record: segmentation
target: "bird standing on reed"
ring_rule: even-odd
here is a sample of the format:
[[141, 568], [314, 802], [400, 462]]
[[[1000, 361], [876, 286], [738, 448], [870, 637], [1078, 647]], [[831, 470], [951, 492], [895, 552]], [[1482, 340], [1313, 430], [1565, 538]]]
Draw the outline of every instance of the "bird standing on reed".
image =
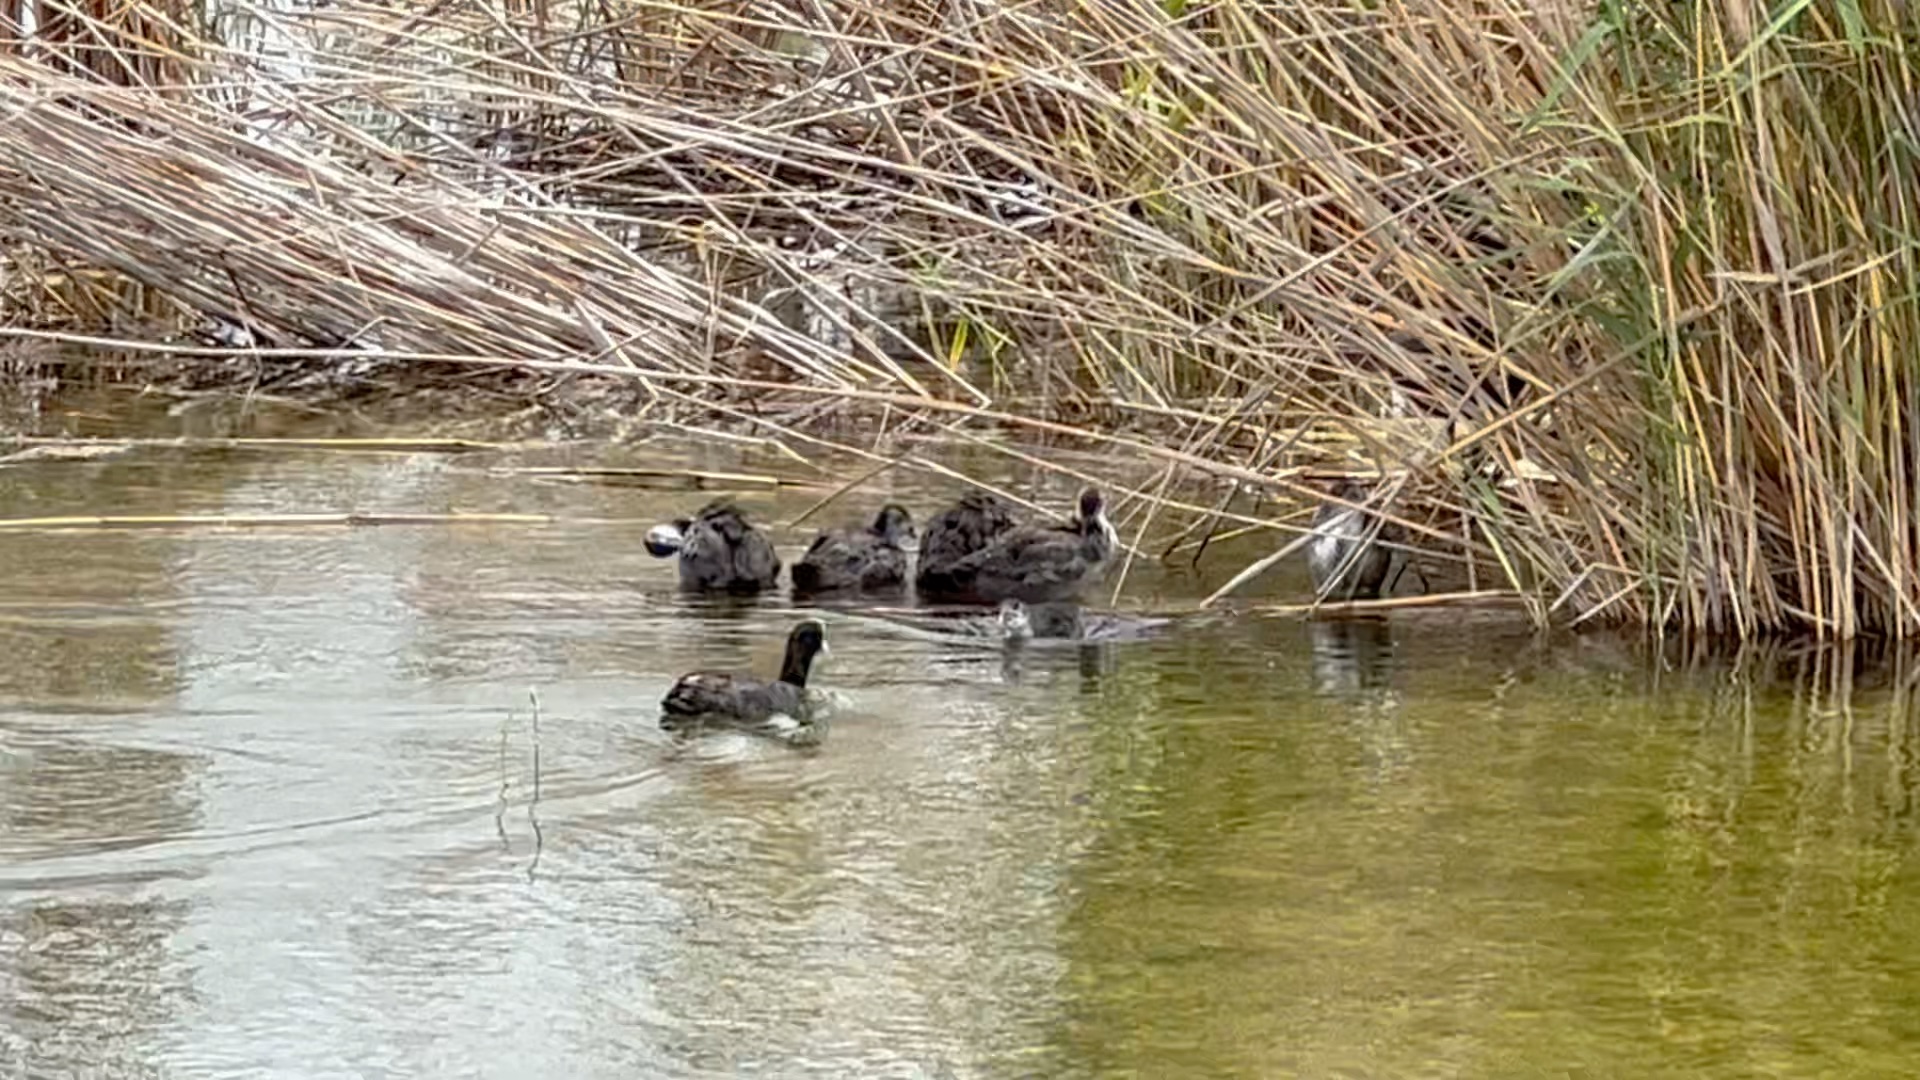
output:
[[[1323, 598], [1347, 600], [1379, 598], [1391, 567], [1393, 552], [1379, 542], [1398, 535], [1391, 525], [1383, 522], [1377, 535], [1368, 536], [1373, 527], [1371, 516], [1341, 502], [1331, 501], [1324, 503], [1315, 514], [1312, 525], [1313, 537], [1308, 546], [1308, 567], [1317, 594]], [[1334, 485], [1330, 495], [1347, 503], [1363, 503], [1369, 495], [1367, 487], [1344, 477]]]

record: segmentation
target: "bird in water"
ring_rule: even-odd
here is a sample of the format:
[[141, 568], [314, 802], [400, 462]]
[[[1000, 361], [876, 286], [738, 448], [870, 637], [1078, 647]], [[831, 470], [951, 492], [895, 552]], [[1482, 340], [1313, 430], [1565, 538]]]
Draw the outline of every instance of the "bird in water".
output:
[[[1367, 536], [1373, 525], [1369, 516], [1354, 508], [1330, 501], [1318, 508], [1312, 523], [1313, 538], [1308, 545], [1308, 566], [1317, 594], [1330, 599], [1350, 600], [1379, 598], [1391, 567], [1394, 553], [1379, 541], [1395, 539], [1399, 532], [1389, 523], [1382, 523], [1378, 536]], [[1363, 503], [1369, 495], [1367, 488], [1349, 479], [1342, 479], [1332, 488], [1332, 496], [1350, 503]]]
[[1009, 642], [1030, 640], [1034, 635], [1030, 610], [1020, 600], [1008, 599], [1000, 602], [994, 624], [994, 631], [1005, 640]]
[[1004, 636], [1010, 639], [1064, 640], [1089, 642], [1122, 640], [1146, 637], [1169, 624], [1170, 619], [1109, 612], [1088, 612], [1075, 603], [1047, 603], [1023, 604], [1017, 600], [1004, 600], [999, 607]]
[[822, 530], [790, 571], [794, 591], [803, 594], [837, 591], [879, 592], [903, 587], [907, 579], [909, 552], [917, 537], [909, 511], [895, 504], [884, 506], [870, 526], [862, 529]]
[[959, 561], [983, 549], [999, 536], [1016, 527], [1011, 508], [1002, 499], [983, 491], [970, 491], [930, 522], [921, 540], [916, 585], [921, 589], [937, 593], [941, 583]]
[[681, 587], [691, 590], [751, 593], [774, 587], [782, 566], [769, 540], [751, 524], [729, 500], [713, 500], [693, 516], [649, 529], [645, 542], [648, 552], [659, 559], [677, 554]]
[[1071, 600], [1104, 572], [1118, 546], [1116, 531], [1105, 515], [1105, 499], [1097, 489], [1088, 488], [1079, 493], [1077, 518], [1063, 525], [1021, 525], [1001, 532], [982, 548], [958, 558], [934, 573], [922, 572], [919, 583], [923, 597], [993, 604], [1005, 598], [1037, 603]]
[[1001, 607], [1003, 621], [1009, 608], [1018, 609], [1020, 620], [1024, 627], [1026, 638], [1042, 638], [1069, 639], [1081, 637], [1085, 629], [1078, 604], [1041, 604], [1025, 605], [1017, 600], [1002, 600]]
[[748, 675], [703, 670], [681, 676], [661, 701], [660, 727], [670, 730], [708, 724], [783, 735], [791, 741], [816, 741], [796, 737], [814, 728], [806, 687], [815, 658], [829, 652], [824, 624], [816, 619], [806, 619], [790, 631], [778, 679], [769, 683]]

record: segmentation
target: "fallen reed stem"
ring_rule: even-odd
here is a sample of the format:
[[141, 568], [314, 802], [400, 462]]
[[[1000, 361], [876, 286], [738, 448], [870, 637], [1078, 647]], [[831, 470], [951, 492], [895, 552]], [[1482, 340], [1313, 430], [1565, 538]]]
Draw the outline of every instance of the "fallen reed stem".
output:
[[346, 513], [198, 515], [79, 515], [0, 519], [0, 531], [114, 530], [119, 529], [332, 527], [499, 524], [550, 525], [562, 521], [550, 515], [522, 513], [388, 513], [354, 512]]

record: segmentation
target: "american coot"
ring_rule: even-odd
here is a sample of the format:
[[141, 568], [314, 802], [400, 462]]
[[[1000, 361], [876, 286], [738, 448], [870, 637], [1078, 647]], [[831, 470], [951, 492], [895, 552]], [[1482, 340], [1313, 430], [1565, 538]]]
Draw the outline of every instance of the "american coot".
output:
[[930, 522], [921, 542], [916, 583], [923, 590], [937, 592], [940, 584], [958, 561], [983, 549], [999, 536], [1015, 527], [1011, 509], [998, 497], [982, 491], [971, 491]]
[[1000, 602], [994, 630], [1008, 642], [1030, 640], [1034, 635], [1034, 629], [1029, 608], [1019, 600], [1010, 599]]
[[1009, 641], [1023, 641], [1038, 638], [1078, 638], [1082, 629], [1078, 606], [1071, 604], [1026, 604], [1016, 599], [1003, 599], [998, 606], [998, 625], [1000, 633]]
[[1070, 600], [1103, 573], [1118, 545], [1116, 532], [1106, 517], [1104, 499], [1100, 492], [1089, 487], [1078, 496], [1079, 516], [1068, 524], [1052, 526], [1025, 525], [1002, 532], [984, 548], [957, 559], [938, 573], [922, 573], [919, 584], [924, 596], [988, 604], [1011, 598], [1031, 603]]
[[726, 499], [710, 502], [690, 519], [682, 519], [650, 529], [645, 540], [648, 552], [658, 558], [678, 554], [679, 577], [683, 589], [752, 593], [775, 586], [781, 565], [770, 542]]
[[796, 625], [789, 636], [778, 680], [769, 683], [746, 675], [707, 671], [684, 674], [662, 699], [660, 726], [669, 730], [703, 723], [746, 728], [770, 729], [776, 718], [785, 717], [804, 726], [811, 717], [805, 689], [814, 658], [829, 651], [824, 623], [810, 618]]
[[900, 506], [891, 504], [884, 507], [870, 526], [865, 528], [821, 531], [806, 552], [792, 567], [790, 574], [795, 592], [803, 593], [854, 590], [873, 592], [901, 588], [907, 580], [908, 549], [914, 543], [915, 531], [910, 513]]
[[1086, 612], [1079, 605], [1071, 603], [1045, 603], [1022, 605], [1019, 601], [1009, 600], [1001, 603], [1002, 622], [1009, 621], [1009, 608], [1019, 608], [1017, 619], [1023, 632], [1019, 634], [1007, 633], [1008, 638], [1052, 640], [1070, 640], [1086, 642], [1113, 641], [1146, 637], [1169, 624], [1170, 619], [1106, 612]]
[[[1369, 516], [1349, 507], [1328, 501], [1316, 512], [1312, 527], [1315, 534], [1308, 547], [1308, 565], [1317, 595], [1331, 599], [1351, 600], [1379, 598], [1391, 565], [1393, 552], [1379, 543], [1380, 539], [1394, 540], [1399, 531], [1389, 524], [1383, 524], [1377, 537], [1367, 538], [1373, 522]], [[1331, 494], [1350, 503], [1363, 503], [1370, 495], [1366, 487], [1345, 478], [1334, 485]]]

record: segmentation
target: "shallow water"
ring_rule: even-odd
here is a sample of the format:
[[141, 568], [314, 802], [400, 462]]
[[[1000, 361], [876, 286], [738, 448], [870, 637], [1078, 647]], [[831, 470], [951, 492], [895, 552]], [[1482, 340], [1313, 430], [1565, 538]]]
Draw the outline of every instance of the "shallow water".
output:
[[[675, 596], [672, 567], [640, 549], [644, 524], [701, 502], [702, 494], [548, 484], [489, 471], [486, 457], [138, 452], [107, 460], [0, 467], [0, 516], [484, 510], [550, 511], [562, 525], [0, 531], [0, 1076], [1605, 1076], [1904, 1075], [1920, 1030], [1910, 666], [1774, 648], [1726, 662], [1648, 655], [1603, 636], [1542, 641], [1506, 616], [1404, 615], [1381, 621], [1199, 620], [1138, 643], [1001, 651], [944, 643], [835, 610], [823, 682], [842, 703], [818, 753], [725, 733], [679, 744], [655, 729], [655, 704], [677, 672], [707, 664], [772, 667], [794, 613], [785, 599], [717, 606]], [[1201, 578], [1141, 576], [1122, 606], [1170, 606], [1233, 571], [1226, 561]], [[859, 493], [847, 513], [898, 497], [924, 513], [948, 492], [902, 478]], [[744, 494], [767, 519], [791, 519], [820, 493]]]

